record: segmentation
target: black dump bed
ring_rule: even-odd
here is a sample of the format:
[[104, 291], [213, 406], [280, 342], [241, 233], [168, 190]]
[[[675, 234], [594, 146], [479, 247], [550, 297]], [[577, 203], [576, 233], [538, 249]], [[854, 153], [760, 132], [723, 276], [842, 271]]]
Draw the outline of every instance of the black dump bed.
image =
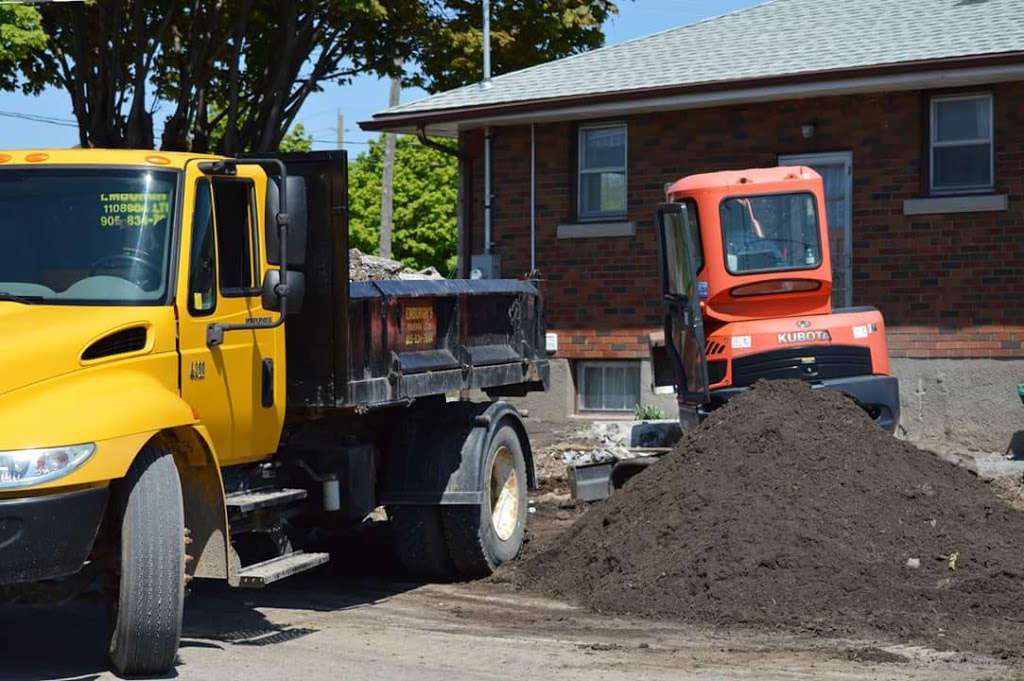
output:
[[466, 389], [483, 389], [493, 396], [516, 395], [547, 388], [549, 369], [544, 349], [542, 300], [534, 282], [513, 280], [447, 280], [350, 282], [347, 206], [347, 159], [344, 151], [281, 155], [290, 176], [305, 178], [308, 229], [302, 262], [291, 267], [304, 273], [305, 293], [301, 311], [289, 314], [286, 325], [288, 400], [289, 407], [326, 408], [368, 408]]

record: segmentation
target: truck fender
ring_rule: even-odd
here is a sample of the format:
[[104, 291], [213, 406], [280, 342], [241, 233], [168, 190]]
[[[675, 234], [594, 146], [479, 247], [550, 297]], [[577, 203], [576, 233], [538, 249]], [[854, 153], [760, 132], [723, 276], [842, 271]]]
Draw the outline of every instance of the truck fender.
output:
[[181, 481], [184, 507], [185, 524], [191, 540], [185, 551], [192, 558], [186, 566], [186, 572], [194, 577], [228, 579], [232, 567], [229, 529], [221, 470], [208, 432], [204, 426], [182, 426], [161, 431], [155, 438], [173, 453]]
[[426, 405], [410, 418], [401, 432], [387, 439], [384, 443], [380, 503], [384, 504], [449, 505], [482, 503], [485, 484], [483, 462], [492, 438], [501, 427], [508, 425], [515, 429], [521, 442], [527, 470], [527, 479], [530, 489], [537, 487], [532, 451], [526, 429], [518, 410], [506, 401], [484, 403], [454, 402], [441, 405]]

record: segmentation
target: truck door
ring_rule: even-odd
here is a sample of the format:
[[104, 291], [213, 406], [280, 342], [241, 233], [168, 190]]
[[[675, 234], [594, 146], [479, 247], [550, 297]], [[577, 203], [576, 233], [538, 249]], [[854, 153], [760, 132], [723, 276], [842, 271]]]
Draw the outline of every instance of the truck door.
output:
[[681, 419], [696, 422], [698, 408], [708, 405], [710, 398], [705, 349], [705, 341], [700, 302], [695, 255], [695, 244], [700, 237], [695, 233], [684, 203], [661, 204], [657, 211], [657, 226], [660, 250], [660, 270], [663, 301], [665, 305], [664, 328], [667, 352], [674, 371]]
[[241, 324], [258, 320], [270, 322], [275, 314], [262, 309], [260, 287], [265, 261], [261, 254], [257, 191], [265, 182], [255, 168], [239, 167], [236, 177], [190, 175], [191, 213], [185, 215], [182, 252], [189, 254], [187, 263], [183, 260], [184, 281], [179, 284], [180, 385], [183, 398], [191, 405], [211, 434], [221, 464], [226, 465], [256, 460], [276, 449], [284, 412], [283, 367], [274, 364], [284, 344], [283, 328], [238, 330], [224, 334], [223, 344], [210, 347], [206, 342], [209, 324]]

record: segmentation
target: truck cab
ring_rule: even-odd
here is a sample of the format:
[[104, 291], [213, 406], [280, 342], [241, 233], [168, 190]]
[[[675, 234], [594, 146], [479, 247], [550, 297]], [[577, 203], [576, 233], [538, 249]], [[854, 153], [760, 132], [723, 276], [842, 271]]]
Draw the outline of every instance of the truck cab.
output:
[[893, 432], [899, 420], [898, 380], [890, 375], [882, 314], [872, 307], [832, 308], [832, 276], [826, 207], [821, 176], [808, 167], [782, 167], [698, 174], [681, 179], [666, 188], [667, 203], [658, 208], [657, 221], [661, 254], [662, 291], [666, 305], [663, 383], [676, 387], [683, 420], [696, 424], [707, 413], [761, 379], [801, 379], [816, 387], [840, 389], [854, 396], [883, 429]]
[[[228, 158], [182, 153], [85, 149], [0, 152], [0, 349], [6, 361], [0, 383], [0, 603], [62, 602], [98, 584], [112, 605], [111, 662], [122, 675], [165, 674], [176, 662], [187, 581], [216, 578], [237, 587], [261, 587], [329, 560], [316, 542], [385, 509], [402, 563], [420, 577], [443, 578], [483, 576], [517, 555], [524, 540], [528, 488], [536, 484], [528, 436], [517, 409], [498, 398], [546, 388], [548, 376], [539, 290], [530, 280], [350, 281], [347, 210], [347, 160], [343, 152]], [[462, 399], [475, 389], [488, 399]]]

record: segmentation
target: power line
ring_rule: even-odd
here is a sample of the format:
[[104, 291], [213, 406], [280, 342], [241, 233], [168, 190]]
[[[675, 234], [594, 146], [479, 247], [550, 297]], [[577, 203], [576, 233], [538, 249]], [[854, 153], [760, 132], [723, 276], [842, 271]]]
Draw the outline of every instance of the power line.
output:
[[77, 128], [78, 124], [75, 122], [67, 119], [63, 119], [16, 112], [0, 111], [0, 116], [61, 126]]
[[[311, 141], [316, 143], [325, 144], [337, 144], [337, 140], [313, 139]], [[364, 141], [346, 140], [344, 143], [346, 146], [352, 144], [370, 145], [370, 142]]]
[[[78, 124], [71, 120], [16, 112], [4, 111], [0, 111], [0, 117], [5, 117], [66, 127], [78, 128]], [[369, 146], [372, 143], [368, 141], [346, 140], [345, 145], [356, 144]], [[337, 144], [336, 140], [317, 139], [315, 138], [311, 141], [321, 144]], [[3, 4], [3, 0], [0, 0], [0, 4]]]

